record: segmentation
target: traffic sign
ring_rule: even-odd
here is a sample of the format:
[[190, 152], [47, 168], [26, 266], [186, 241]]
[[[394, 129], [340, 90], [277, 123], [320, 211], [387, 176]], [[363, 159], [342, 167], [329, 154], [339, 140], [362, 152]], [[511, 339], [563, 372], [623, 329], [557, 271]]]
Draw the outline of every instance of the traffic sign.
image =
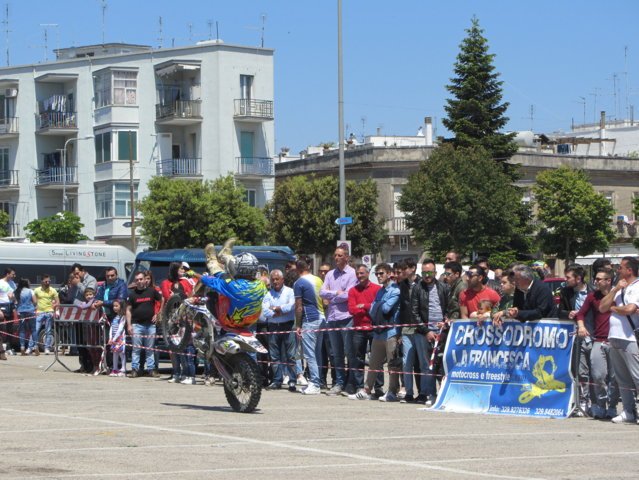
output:
[[353, 221], [352, 217], [340, 217], [335, 220], [335, 224], [338, 225], [348, 225], [353, 223]]

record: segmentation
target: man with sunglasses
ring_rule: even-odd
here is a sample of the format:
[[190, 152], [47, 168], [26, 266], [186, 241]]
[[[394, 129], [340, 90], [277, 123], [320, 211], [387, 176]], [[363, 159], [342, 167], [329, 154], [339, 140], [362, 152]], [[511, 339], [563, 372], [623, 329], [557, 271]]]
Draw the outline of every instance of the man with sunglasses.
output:
[[[574, 317], [578, 326], [577, 333], [580, 339], [593, 338], [590, 354], [590, 369], [595, 397], [591, 409], [592, 416], [597, 419], [612, 418], [617, 415], [617, 405], [619, 401], [619, 391], [610, 360], [610, 346], [608, 341], [610, 312], [601, 313], [599, 309], [601, 301], [611, 290], [612, 275], [610, 271], [603, 269], [596, 272], [594, 279], [596, 290], [588, 293], [584, 302]], [[592, 328], [587, 328], [585, 321], [588, 316], [593, 316]]]
[[612, 419], [612, 423], [636, 423], [636, 393], [639, 389], [639, 350], [634, 330], [639, 327], [639, 261], [634, 257], [623, 257], [618, 270], [619, 280], [617, 284], [601, 301], [599, 309], [602, 313], [611, 312], [610, 318], [608, 339], [610, 343], [610, 358], [619, 387], [623, 408], [622, 413]]
[[489, 300], [494, 305], [498, 305], [500, 301], [500, 295], [494, 290], [486, 285], [488, 280], [485, 270], [478, 265], [474, 265], [465, 273], [469, 287], [460, 294], [460, 312], [461, 318], [470, 318], [471, 314], [478, 311], [479, 303], [483, 300]]
[[[411, 308], [414, 322], [418, 324], [412, 334], [403, 333], [402, 340], [404, 351], [404, 372], [413, 372], [412, 357], [413, 351], [416, 353], [422, 375], [419, 387], [419, 394], [414, 401], [428, 404], [430, 395], [430, 404], [434, 403], [436, 395], [436, 383], [434, 375], [429, 373], [429, 362], [437, 334], [447, 317], [447, 310], [449, 291], [447, 286], [436, 279], [436, 268], [435, 261], [431, 259], [425, 259], [422, 263], [422, 279], [414, 288], [411, 294]], [[410, 402], [413, 397], [413, 381], [412, 374], [407, 373], [404, 378], [406, 389], [405, 402]]]
[[444, 266], [445, 271], [442, 275], [443, 281], [449, 286], [450, 292], [448, 304], [448, 317], [451, 319], [455, 319], [460, 318], [460, 298], [461, 294], [467, 287], [466, 283], [462, 275], [462, 265], [456, 261], [447, 261]]

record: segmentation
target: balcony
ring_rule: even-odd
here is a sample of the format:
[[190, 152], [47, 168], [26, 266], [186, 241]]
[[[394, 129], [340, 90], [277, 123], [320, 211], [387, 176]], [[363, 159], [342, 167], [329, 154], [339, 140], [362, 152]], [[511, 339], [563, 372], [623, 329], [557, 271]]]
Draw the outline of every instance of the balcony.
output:
[[18, 137], [18, 117], [8, 117], [6, 118], [0, 118], [0, 138], [4, 139], [9, 138]]
[[4, 191], [19, 190], [18, 177], [18, 170], [0, 170], [0, 191]]
[[69, 167], [53, 167], [46, 169], [37, 171], [36, 180], [36, 186], [45, 188], [46, 189], [62, 189], [64, 185], [67, 188], [78, 187], [77, 168], [78, 167], [73, 166]]
[[201, 177], [201, 158], [179, 158], [175, 159], [159, 160], [156, 165], [156, 172], [159, 176], [188, 178], [189, 177]]
[[411, 235], [413, 231], [408, 228], [406, 219], [403, 217], [394, 217], [386, 220], [386, 228], [388, 235]]
[[273, 101], [267, 100], [239, 99], [235, 99], [234, 119], [239, 120], [253, 122], [259, 122], [273, 120]]
[[71, 135], [77, 133], [78, 129], [77, 130], [76, 112], [46, 112], [36, 115], [36, 123], [37, 133], [43, 135]]
[[237, 170], [236, 174], [239, 176], [251, 177], [257, 177], [274, 176], [274, 170], [273, 159], [266, 157], [236, 157], [237, 165]]
[[201, 100], [176, 100], [174, 101], [161, 104], [156, 104], [156, 123], [162, 125], [190, 125], [202, 123], [201, 110]]

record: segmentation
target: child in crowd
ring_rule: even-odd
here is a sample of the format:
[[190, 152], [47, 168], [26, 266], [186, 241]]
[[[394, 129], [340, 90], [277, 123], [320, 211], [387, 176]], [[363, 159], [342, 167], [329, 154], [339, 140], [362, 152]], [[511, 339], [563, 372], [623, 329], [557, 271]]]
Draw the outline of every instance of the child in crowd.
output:
[[110, 332], [108, 346], [110, 344], [113, 361], [113, 368], [110, 377], [124, 377], [126, 372], [125, 341], [125, 332], [126, 320], [123, 314], [124, 310], [123, 300], [117, 299], [113, 301], [112, 309], [115, 315], [111, 322]]
[[492, 301], [488, 299], [484, 299], [479, 302], [477, 311], [470, 314], [470, 319], [476, 319], [480, 326], [484, 321], [492, 319], [492, 312], [494, 305]]

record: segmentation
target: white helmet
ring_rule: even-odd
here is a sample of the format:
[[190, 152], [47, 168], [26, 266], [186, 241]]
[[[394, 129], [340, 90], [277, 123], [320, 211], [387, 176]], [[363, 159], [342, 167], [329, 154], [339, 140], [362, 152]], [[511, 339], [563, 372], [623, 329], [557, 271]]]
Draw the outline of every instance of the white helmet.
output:
[[235, 272], [234, 276], [241, 278], [250, 279], [255, 279], [257, 274], [258, 268], [259, 263], [256, 257], [250, 253], [246, 252], [235, 256]]

